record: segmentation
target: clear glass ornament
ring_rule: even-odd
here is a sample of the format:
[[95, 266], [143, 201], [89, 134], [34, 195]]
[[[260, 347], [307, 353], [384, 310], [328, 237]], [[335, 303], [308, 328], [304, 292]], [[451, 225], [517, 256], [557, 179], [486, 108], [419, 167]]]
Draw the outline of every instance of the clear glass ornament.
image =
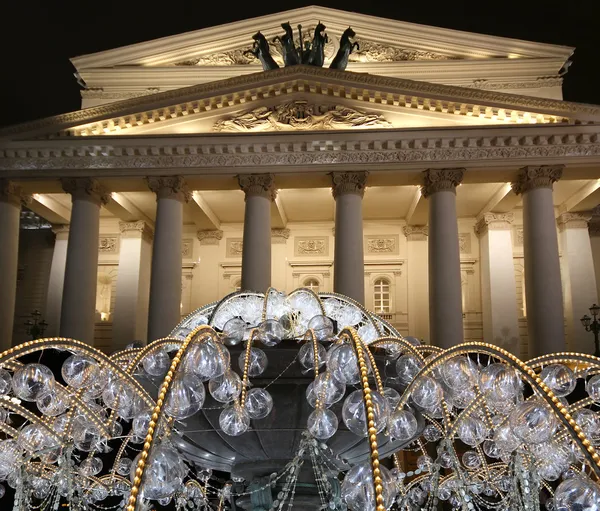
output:
[[588, 394], [593, 401], [600, 404], [600, 374], [596, 374], [589, 379], [586, 383], [586, 390]]
[[540, 377], [545, 384], [550, 388], [557, 397], [563, 397], [572, 393], [576, 386], [577, 380], [572, 370], [563, 364], [553, 364], [545, 367], [540, 374]]
[[224, 374], [209, 381], [209, 392], [214, 399], [222, 403], [227, 403], [239, 397], [242, 387], [242, 383], [240, 378], [235, 372], [230, 369], [227, 369]]
[[319, 440], [326, 440], [332, 437], [337, 431], [339, 422], [335, 413], [328, 409], [316, 409], [309, 415], [307, 424], [309, 433], [315, 438]]
[[462, 456], [462, 463], [466, 468], [471, 470], [475, 470], [481, 467], [482, 461], [479, 455], [476, 451], [466, 451]]
[[46, 446], [46, 440], [48, 433], [40, 426], [36, 424], [29, 424], [20, 431], [17, 441], [20, 447], [31, 455], [43, 450]]
[[321, 373], [314, 381], [310, 383], [306, 391], [306, 396], [307, 400], [312, 407], [316, 407], [316, 399], [320, 400], [325, 408], [329, 407], [342, 399], [345, 393], [345, 385], [335, 379], [329, 371]]
[[460, 391], [472, 388], [478, 381], [478, 370], [477, 366], [469, 357], [463, 356], [459, 356], [451, 359], [442, 365], [441, 372], [442, 378], [445, 384], [451, 389], [455, 391]]
[[261, 388], [254, 388], [249, 390], [246, 396], [245, 408], [248, 414], [251, 419], [262, 419], [266, 417], [271, 413], [273, 406], [273, 399], [269, 392]]
[[[356, 390], [345, 399], [342, 410], [342, 417], [345, 424], [350, 431], [359, 436], [366, 436], [368, 432], [368, 427], [363, 394], [363, 390]], [[378, 433], [385, 428], [389, 413], [386, 400], [378, 391], [371, 391], [371, 398], [372, 401], [375, 426]]]
[[546, 404], [537, 400], [531, 400], [519, 404], [511, 413], [509, 419], [513, 434], [522, 441], [531, 444], [535, 444], [548, 441], [552, 436], [557, 426], [557, 422], [555, 416]]
[[41, 413], [46, 416], [53, 417], [61, 415], [68, 409], [70, 400], [68, 395], [61, 391], [60, 392], [57, 386], [54, 391], [45, 395], [36, 401], [36, 403], [38, 408]]
[[221, 376], [228, 368], [230, 361], [230, 354], [227, 348], [217, 341], [207, 340], [200, 343], [193, 344], [187, 351], [183, 359], [182, 371], [192, 373], [199, 377], [203, 382]]
[[260, 324], [258, 330], [258, 338], [265, 346], [272, 347], [280, 343], [286, 337], [286, 331], [280, 322], [274, 319], [268, 319]]
[[[250, 359], [247, 373], [249, 377], [256, 377], [262, 374], [266, 370], [268, 363], [267, 357], [264, 351], [259, 348], [252, 347], [249, 355]], [[238, 365], [242, 374], [243, 374], [246, 361], [247, 351], [244, 349], [240, 354], [238, 358]]]
[[360, 376], [357, 358], [353, 348], [348, 344], [343, 344], [328, 357], [328, 369], [338, 381], [347, 385], [357, 384], [360, 380]]
[[66, 359], [61, 368], [61, 374], [65, 382], [71, 387], [75, 389], [80, 389], [89, 386], [96, 377], [100, 369], [98, 363], [92, 358], [86, 355], [79, 355], [75, 354]]
[[600, 504], [600, 486], [586, 477], [580, 476], [565, 480], [557, 487], [554, 497], [557, 511], [598, 511]]
[[5, 368], [0, 368], [0, 395], [5, 395], [9, 393], [12, 387], [12, 377], [10, 373]]
[[30, 402], [36, 401], [53, 391], [55, 387], [55, 380], [52, 371], [47, 367], [41, 364], [34, 363], [26, 365], [14, 372], [12, 383], [12, 387], [15, 394], [19, 399]]
[[232, 406], [224, 409], [221, 413], [219, 419], [219, 423], [222, 431], [229, 436], [238, 436], [246, 432], [250, 424], [250, 418], [248, 412], [236, 403]]
[[[314, 347], [313, 342], [309, 340], [301, 346], [297, 356], [300, 363], [304, 369], [310, 370], [314, 369], [315, 362], [314, 359]], [[326, 358], [327, 352], [325, 348], [321, 343], [317, 343], [317, 347], [318, 367], [320, 368], [324, 366], [326, 362]]]
[[129, 458], [121, 458], [118, 463], [117, 472], [119, 475], [126, 476], [130, 473], [132, 464], [132, 460]]
[[234, 346], [240, 343], [244, 339], [244, 335], [246, 330], [246, 322], [240, 318], [235, 317], [226, 322], [223, 328], [223, 344], [230, 346]]
[[448, 469], [452, 467], [454, 463], [454, 457], [447, 451], [445, 451], [440, 454], [438, 458], [438, 462], [442, 468]]
[[6, 480], [11, 473], [18, 472], [17, 468], [22, 457], [23, 451], [18, 442], [14, 439], [0, 440], [0, 480]]
[[85, 452], [89, 452], [98, 448], [102, 439], [101, 434], [96, 425], [83, 416], [81, 415], [74, 418], [72, 429], [72, 437], [76, 448]]
[[512, 401], [518, 394], [520, 390], [520, 381], [514, 369], [507, 365], [499, 363], [493, 363], [483, 369], [480, 373], [480, 388], [487, 398], [492, 401], [503, 402]]
[[421, 408], [427, 410], [432, 410], [440, 404], [443, 397], [443, 390], [440, 384], [434, 379], [428, 376], [423, 376], [416, 380], [411, 393], [412, 400]]
[[472, 416], [462, 419], [457, 429], [457, 434], [462, 442], [473, 447], [477, 446], [485, 440], [488, 432], [486, 425], [481, 419]]
[[146, 411], [137, 415], [133, 418], [132, 425], [132, 431], [133, 435], [144, 438], [146, 437], [148, 428], [151, 418], [151, 412]]
[[[142, 485], [142, 494], [146, 499], [157, 500], [170, 497], [181, 489], [184, 477], [187, 473], [187, 469], [178, 452], [170, 446], [163, 443], [154, 446], [151, 451], [145, 470]], [[137, 466], [137, 457], [132, 466], [133, 475]]]
[[573, 417], [582, 430], [585, 435], [593, 445], [598, 445], [600, 442], [600, 414], [590, 409], [583, 408], [573, 413]]
[[89, 457], [83, 460], [79, 466], [79, 470], [83, 475], [88, 476], [96, 476], [101, 472], [103, 467], [103, 463], [101, 459], [97, 457]]
[[103, 392], [107, 385], [110, 378], [110, 370], [106, 367], [101, 369], [96, 373], [96, 377], [92, 380], [90, 384], [84, 387], [84, 392], [82, 398], [87, 401], [95, 399], [101, 396]]
[[399, 380], [403, 385], [407, 385], [412, 382], [423, 366], [423, 362], [414, 356], [412, 355], [402, 355], [396, 362], [396, 370]]
[[142, 365], [146, 373], [152, 377], [162, 377], [167, 373], [171, 365], [171, 360], [167, 352], [163, 349], [159, 349], [148, 354], [142, 359]]
[[324, 315], [316, 315], [309, 321], [308, 325], [308, 329], [313, 330], [314, 334], [318, 341], [326, 341], [332, 338], [334, 334], [334, 325], [330, 318]]
[[394, 411], [400, 402], [401, 398], [400, 394], [393, 388], [389, 387], [384, 387], [383, 392], [383, 396], [386, 398], [390, 412]]
[[417, 466], [420, 470], [424, 472], [428, 472], [431, 465], [433, 461], [430, 456], [426, 455], [422, 455], [417, 458]]
[[392, 438], [401, 441], [408, 441], [414, 438], [417, 432], [418, 426], [417, 420], [412, 412], [408, 410], [399, 410], [394, 412], [389, 416], [388, 423], [388, 431]]
[[[356, 466], [347, 472], [342, 483], [341, 490], [341, 495], [343, 500], [351, 511], [363, 511], [376, 509], [375, 493], [373, 481], [372, 468], [367, 462]], [[382, 465], [379, 466], [381, 475], [382, 485], [382, 493], [385, 509], [391, 507], [396, 497], [397, 491], [396, 485], [394, 480], [388, 469]]]
[[166, 414], [176, 419], [181, 420], [191, 416], [198, 412], [204, 403], [205, 397], [205, 391], [203, 383], [198, 377], [193, 374], [183, 372], [176, 375], [171, 384], [165, 404], [164, 409]]
[[437, 442], [443, 435], [441, 431], [438, 428], [431, 424], [428, 424], [423, 431], [423, 435], [425, 439], [429, 442]]
[[418, 338], [410, 336], [404, 336], [403, 339], [404, 340], [414, 346], [419, 346], [421, 345], [421, 341]]

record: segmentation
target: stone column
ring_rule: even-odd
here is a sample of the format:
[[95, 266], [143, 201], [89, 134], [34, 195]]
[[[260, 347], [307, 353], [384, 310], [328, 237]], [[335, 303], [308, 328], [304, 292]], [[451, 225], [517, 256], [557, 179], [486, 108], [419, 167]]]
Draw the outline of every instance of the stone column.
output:
[[100, 205], [109, 201], [105, 189], [93, 178], [64, 178], [62, 182], [63, 189], [72, 196], [72, 209], [67, 251], [61, 311], [60, 335], [78, 340], [93, 345], [94, 337], [96, 294], [98, 266], [99, 225]]
[[592, 252], [596, 279], [596, 291], [598, 296], [600, 297], [600, 219], [598, 216], [594, 215], [589, 223], [588, 231], [589, 233]]
[[47, 293], [45, 316], [48, 326], [46, 332], [47, 337], [59, 336], [62, 299], [65, 274], [69, 229], [69, 225], [54, 225], [52, 229], [55, 235], [55, 241]]
[[148, 333], [148, 342], [167, 336], [179, 322], [181, 317], [182, 269], [182, 257], [181, 253], [183, 222], [183, 203], [189, 201], [191, 196], [184, 179], [180, 176], [147, 178], [148, 186], [157, 195], [157, 208], [154, 243], [152, 255], [150, 293], [149, 304]]
[[430, 338], [429, 323], [428, 265], [427, 253], [428, 249], [428, 227], [424, 225], [408, 225], [403, 228], [407, 241], [408, 318], [408, 335], [424, 340], [428, 342]]
[[18, 263], [20, 216], [23, 197], [20, 186], [2, 178], [0, 182], [0, 272], [2, 278], [2, 291], [0, 295], [0, 353], [8, 349], [12, 346], [16, 296], [16, 290]]
[[552, 191], [553, 183], [561, 178], [563, 166], [528, 166], [521, 169], [516, 181], [512, 184], [513, 192], [523, 195], [523, 216], [524, 256], [529, 353], [531, 358], [544, 354], [564, 351], [566, 347], [564, 322], [563, 299], [557, 233]]
[[332, 192], [336, 203], [335, 212], [334, 284], [334, 292], [346, 295], [364, 305], [365, 301], [364, 263], [362, 203], [367, 180], [368, 172], [346, 172], [342, 173], [332, 173]]
[[259, 292], [266, 292], [271, 284], [271, 203], [276, 199], [276, 191], [274, 185], [274, 176], [269, 174], [238, 175], [239, 186], [245, 192], [245, 206], [242, 257], [242, 277], [241, 286], [243, 290]]
[[483, 314], [483, 341], [497, 345], [516, 355], [520, 355], [519, 346], [519, 332], [515, 274], [513, 256], [511, 231], [514, 218], [513, 213], [487, 213], [476, 223], [475, 230], [480, 242], [481, 283]]
[[463, 325], [460, 254], [456, 205], [456, 188], [462, 180], [465, 169], [430, 169], [424, 172], [424, 183], [422, 187], [422, 196], [429, 199], [429, 243], [428, 247], [429, 293], [429, 316], [431, 344], [447, 348], [463, 342]]
[[290, 230], [285, 228], [277, 228], [271, 230], [272, 260], [272, 286], [276, 289], [283, 291], [286, 286], [286, 275], [288, 267], [287, 258], [287, 241], [290, 236]]
[[598, 302], [598, 296], [596, 288], [596, 278], [588, 225], [591, 215], [587, 216], [574, 213], [563, 213], [558, 218], [558, 222], [562, 252], [562, 270], [564, 285], [564, 298], [565, 316], [567, 327], [567, 341], [569, 351], [592, 354], [594, 351], [593, 334], [586, 332], [579, 319], [585, 314], [589, 314], [589, 307], [593, 304]]
[[143, 220], [133, 222], [120, 222], [120, 252], [116, 291], [115, 308], [113, 316], [112, 343], [112, 351], [122, 350], [129, 344], [136, 340], [145, 340], [147, 335], [152, 242], [153, 233], [151, 228]]

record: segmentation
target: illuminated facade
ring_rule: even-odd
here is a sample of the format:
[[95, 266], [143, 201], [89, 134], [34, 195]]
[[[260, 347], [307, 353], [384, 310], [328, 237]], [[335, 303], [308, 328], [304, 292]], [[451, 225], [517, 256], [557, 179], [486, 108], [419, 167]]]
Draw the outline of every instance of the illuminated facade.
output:
[[[78, 338], [110, 350], [140, 339], [162, 337], [188, 312], [241, 288], [263, 291], [270, 285], [288, 292], [299, 286], [348, 294], [384, 316], [402, 332], [445, 346], [466, 340], [487, 340], [523, 355], [564, 349], [591, 353], [594, 343], [578, 322], [598, 296], [594, 265], [600, 265], [600, 231], [593, 212], [600, 201], [600, 107], [562, 101], [561, 72], [573, 48], [459, 32], [315, 7], [307, 7], [71, 59], [83, 84], [82, 110], [0, 130], [0, 167], [4, 177], [0, 207], [0, 264], [5, 290], [0, 301], [2, 339], [10, 339], [19, 297], [18, 273], [33, 244], [17, 244], [21, 204], [51, 224], [55, 233], [54, 250], [36, 251], [47, 269], [35, 278], [38, 301], [50, 326], [47, 333]], [[307, 35], [320, 19], [328, 28], [324, 67], [294, 66], [264, 72], [256, 59], [245, 53], [259, 29], [270, 41], [281, 32], [281, 23], [302, 24]], [[353, 27], [360, 48], [351, 54], [347, 71], [328, 69], [344, 29]], [[279, 48], [272, 44], [274, 59], [281, 64]]]

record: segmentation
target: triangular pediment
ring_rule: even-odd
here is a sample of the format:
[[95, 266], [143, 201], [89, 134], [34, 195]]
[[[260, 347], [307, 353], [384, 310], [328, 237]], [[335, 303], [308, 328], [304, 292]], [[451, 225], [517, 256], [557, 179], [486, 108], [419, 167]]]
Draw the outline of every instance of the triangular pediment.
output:
[[531, 97], [333, 70], [309, 66], [295, 66], [205, 84], [86, 109], [1, 130], [0, 136], [14, 140], [40, 137], [128, 136], [235, 132], [367, 129], [395, 129], [444, 126], [484, 126], [600, 122], [600, 107]]

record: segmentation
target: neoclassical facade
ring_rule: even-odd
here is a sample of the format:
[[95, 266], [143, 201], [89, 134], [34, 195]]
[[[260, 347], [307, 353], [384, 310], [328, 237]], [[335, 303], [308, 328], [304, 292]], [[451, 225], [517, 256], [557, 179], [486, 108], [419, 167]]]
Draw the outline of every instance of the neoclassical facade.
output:
[[[469, 340], [491, 341], [524, 357], [565, 350], [593, 352], [593, 338], [578, 321], [598, 299], [597, 274], [600, 270], [600, 138], [600, 107], [562, 101], [561, 78], [573, 48], [447, 30], [316, 7], [307, 7], [71, 59], [82, 84], [82, 110], [0, 130], [0, 267], [4, 288], [0, 301], [2, 348], [23, 340], [22, 320], [32, 308], [39, 308], [49, 324], [47, 334], [77, 338], [111, 351], [138, 339], [145, 341], [167, 335], [180, 318], [198, 307], [239, 289], [263, 291], [271, 286], [288, 292], [300, 286], [346, 294], [389, 319], [403, 333], [445, 347]], [[270, 45], [279, 69], [265, 71], [247, 50], [259, 29], [269, 41], [281, 33], [281, 23], [302, 24], [307, 35], [320, 19], [328, 27], [324, 66], [284, 66], [279, 46]], [[330, 69], [341, 35], [350, 24], [361, 47], [352, 53], [346, 70]]]

